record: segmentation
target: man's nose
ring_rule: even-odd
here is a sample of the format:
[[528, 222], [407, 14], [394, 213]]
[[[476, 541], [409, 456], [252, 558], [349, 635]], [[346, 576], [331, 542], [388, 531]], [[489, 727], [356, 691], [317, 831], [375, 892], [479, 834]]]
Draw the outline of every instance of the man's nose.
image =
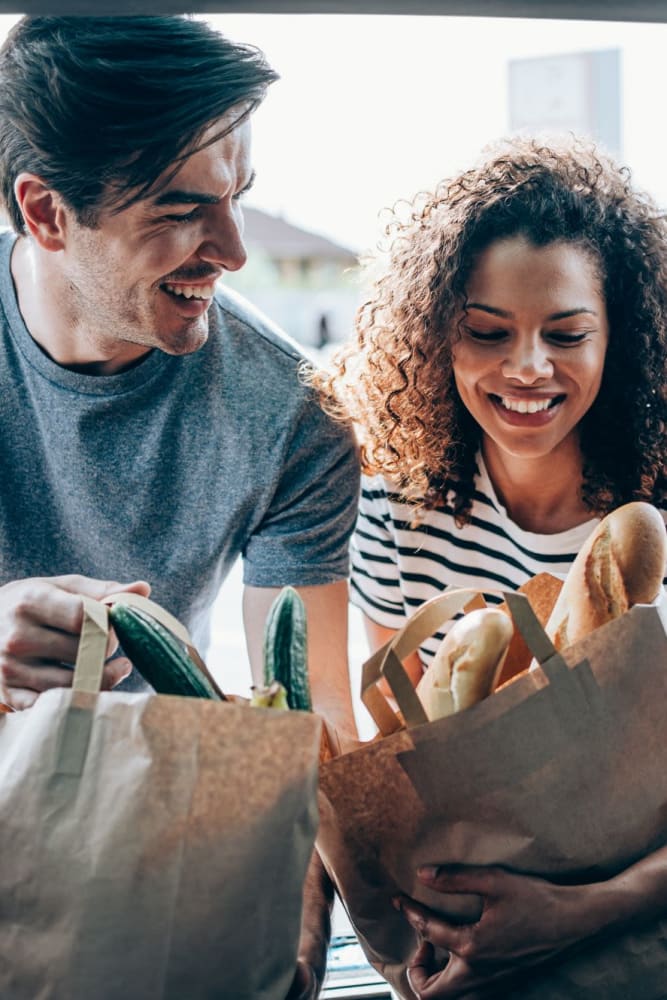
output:
[[247, 260], [247, 253], [243, 237], [243, 219], [240, 208], [236, 208], [220, 205], [217, 212], [211, 213], [211, 220], [206, 233], [198, 249], [198, 254], [201, 259], [214, 264], [230, 271], [236, 271], [243, 267]]

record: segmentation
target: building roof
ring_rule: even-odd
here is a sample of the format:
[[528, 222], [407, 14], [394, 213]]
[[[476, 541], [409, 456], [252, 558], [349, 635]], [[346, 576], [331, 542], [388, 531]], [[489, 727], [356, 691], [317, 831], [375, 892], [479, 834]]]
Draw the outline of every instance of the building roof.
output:
[[358, 253], [334, 242], [323, 236], [300, 228], [288, 222], [283, 218], [269, 214], [261, 210], [244, 205], [243, 212], [245, 222], [244, 238], [248, 245], [259, 247], [273, 259], [282, 260], [307, 259], [329, 260], [337, 262], [356, 262]]

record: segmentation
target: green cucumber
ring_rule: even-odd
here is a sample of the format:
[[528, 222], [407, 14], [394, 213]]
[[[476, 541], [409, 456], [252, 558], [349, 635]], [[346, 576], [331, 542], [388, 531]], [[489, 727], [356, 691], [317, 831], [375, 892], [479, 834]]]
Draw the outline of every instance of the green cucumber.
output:
[[158, 694], [179, 695], [221, 700], [207, 678], [193, 661], [179, 640], [166, 628], [145, 612], [121, 603], [110, 606], [109, 617], [124, 652], [136, 668]]
[[288, 706], [292, 709], [311, 711], [312, 707], [308, 675], [306, 614], [303, 602], [294, 588], [287, 586], [282, 589], [272, 604], [267, 617], [264, 634], [264, 684], [268, 687], [276, 680], [286, 688]]

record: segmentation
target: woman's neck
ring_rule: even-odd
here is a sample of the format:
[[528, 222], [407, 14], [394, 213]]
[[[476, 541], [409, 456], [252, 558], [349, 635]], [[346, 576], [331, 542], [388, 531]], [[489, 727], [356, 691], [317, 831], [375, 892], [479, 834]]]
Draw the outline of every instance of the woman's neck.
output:
[[593, 516], [581, 499], [581, 485], [583, 481], [583, 463], [578, 441], [574, 436], [562, 442], [557, 451], [538, 458], [526, 458], [509, 455], [499, 450], [493, 441], [485, 439], [482, 445], [482, 452], [489, 476], [498, 497], [513, 521], [524, 530], [540, 534], [553, 534], [568, 530], [587, 521]]

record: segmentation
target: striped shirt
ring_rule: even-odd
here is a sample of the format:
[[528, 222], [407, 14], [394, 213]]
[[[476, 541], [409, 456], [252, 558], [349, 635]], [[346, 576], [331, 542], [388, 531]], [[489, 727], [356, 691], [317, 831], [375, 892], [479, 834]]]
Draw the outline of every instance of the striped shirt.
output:
[[[437, 595], [447, 586], [481, 589], [490, 605], [504, 600], [498, 591], [515, 589], [541, 571], [563, 578], [581, 546], [599, 521], [597, 517], [566, 531], [545, 535], [524, 531], [513, 522], [497, 497], [480, 454], [470, 521], [462, 529], [456, 526], [451, 506], [446, 505], [424, 512], [417, 526], [411, 526], [412, 510], [392, 489], [390, 482], [380, 476], [363, 477], [359, 516], [352, 544], [351, 600], [375, 623], [393, 629], [399, 629], [423, 602]], [[447, 629], [446, 625], [443, 630], [424, 643], [420, 650], [422, 660], [427, 666]]]

